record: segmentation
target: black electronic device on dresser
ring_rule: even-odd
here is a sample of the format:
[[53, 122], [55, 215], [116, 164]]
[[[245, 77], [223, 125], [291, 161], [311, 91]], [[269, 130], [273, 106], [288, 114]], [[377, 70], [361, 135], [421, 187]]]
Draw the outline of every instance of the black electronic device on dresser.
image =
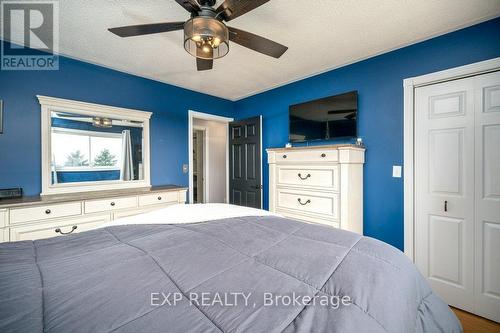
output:
[[10, 188], [8, 189], [0, 189], [0, 200], [3, 199], [9, 199], [18, 198], [22, 197], [23, 193], [22, 188]]

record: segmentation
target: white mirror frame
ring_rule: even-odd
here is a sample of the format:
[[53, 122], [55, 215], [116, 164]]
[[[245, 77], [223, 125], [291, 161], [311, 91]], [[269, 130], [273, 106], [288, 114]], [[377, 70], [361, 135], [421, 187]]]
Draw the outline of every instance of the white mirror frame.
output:
[[[149, 123], [152, 113], [148, 112], [116, 107], [70, 100], [58, 98], [37, 95], [41, 108], [41, 148], [42, 191], [41, 196], [107, 190], [120, 190], [134, 188], [142, 188], [151, 187], [150, 176], [150, 148]], [[123, 182], [114, 180], [108, 181], [85, 182], [57, 184], [52, 184], [51, 179], [51, 112], [54, 111], [80, 114], [90, 116], [98, 116], [143, 122], [143, 171], [144, 179]]]

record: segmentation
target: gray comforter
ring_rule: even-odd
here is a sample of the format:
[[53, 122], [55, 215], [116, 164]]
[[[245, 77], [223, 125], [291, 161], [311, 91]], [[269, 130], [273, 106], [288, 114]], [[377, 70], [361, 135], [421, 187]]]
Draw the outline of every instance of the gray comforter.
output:
[[108, 227], [73, 235], [42, 240], [0, 244], [0, 332], [280, 332], [461, 332], [460, 324], [447, 305], [433, 293], [415, 267], [400, 251], [379, 241], [341, 230], [274, 217], [244, 217], [200, 223], [169, 225], [133, 225]]

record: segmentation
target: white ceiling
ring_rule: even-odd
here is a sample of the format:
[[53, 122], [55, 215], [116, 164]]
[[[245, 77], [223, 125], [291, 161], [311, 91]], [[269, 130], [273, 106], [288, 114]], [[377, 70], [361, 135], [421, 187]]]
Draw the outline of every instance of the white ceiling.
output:
[[232, 100], [236, 100], [274, 87], [448, 32], [500, 15], [500, 0], [273, 0], [227, 24], [258, 34], [288, 46], [288, 50], [279, 60], [263, 55], [232, 43], [228, 56], [215, 61], [213, 71], [197, 72], [194, 58], [184, 51], [182, 31], [130, 38], [120, 38], [108, 32], [107, 28], [127, 25], [186, 20], [190, 15], [173, 0], [60, 0], [60, 54], [111, 68]]

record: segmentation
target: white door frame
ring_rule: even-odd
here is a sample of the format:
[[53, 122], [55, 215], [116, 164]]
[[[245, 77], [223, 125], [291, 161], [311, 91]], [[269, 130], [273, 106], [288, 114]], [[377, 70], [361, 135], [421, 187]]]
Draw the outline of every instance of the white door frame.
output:
[[[193, 168], [192, 170], [193, 162], [193, 118], [225, 123], [226, 133], [228, 133], [229, 129], [229, 123], [235, 120], [233, 118], [225, 117], [216, 115], [189, 110], [188, 113], [188, 156], [189, 164], [188, 168], [189, 186], [189, 197], [188, 199], [189, 203], [193, 203]], [[229, 200], [229, 136], [226, 143], [226, 191], [225, 200], [228, 204]], [[205, 188], [208, 188], [208, 183], [206, 180]]]
[[413, 261], [415, 260], [414, 237], [415, 223], [414, 218], [415, 214], [414, 175], [414, 90], [419, 87], [462, 78], [478, 75], [500, 70], [500, 57], [488, 60], [437, 72], [411, 78], [404, 79], [403, 83], [404, 89], [404, 193], [404, 253]]
[[203, 132], [203, 169], [202, 173], [203, 195], [203, 203], [209, 202], [209, 163], [209, 128], [205, 126], [193, 126], [193, 135], [195, 130]]

